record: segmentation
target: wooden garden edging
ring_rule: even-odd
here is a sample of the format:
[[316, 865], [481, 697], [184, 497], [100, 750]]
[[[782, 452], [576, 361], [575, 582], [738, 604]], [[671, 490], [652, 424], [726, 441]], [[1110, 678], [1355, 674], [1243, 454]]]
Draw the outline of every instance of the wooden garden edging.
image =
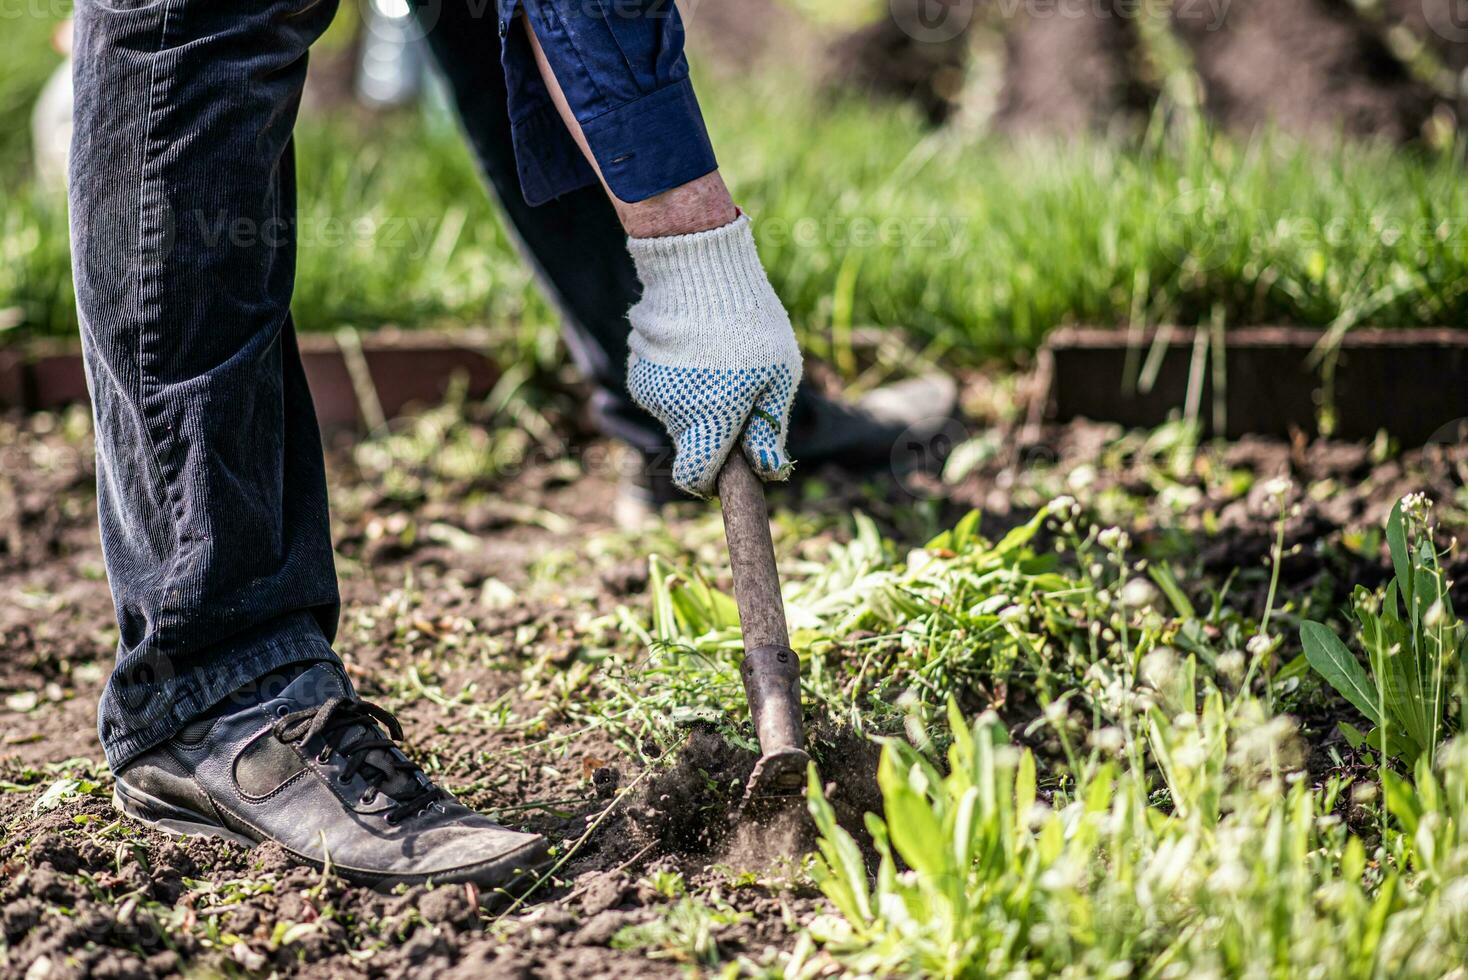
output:
[[1331, 436], [1353, 440], [1371, 439], [1383, 429], [1407, 445], [1457, 440], [1468, 416], [1468, 329], [1356, 329], [1344, 334], [1332, 357], [1319, 357], [1322, 331], [1289, 327], [1238, 327], [1218, 334], [1207, 329], [1161, 327], [1138, 333], [1112, 329], [1068, 328], [1053, 332], [1041, 352], [1038, 388], [1042, 393], [1032, 419], [1062, 422], [1081, 417], [1136, 427], [1154, 427], [1176, 413], [1192, 413], [1207, 431], [1233, 438], [1250, 433], [1287, 437], [1296, 432], [1319, 435], [1322, 417], [1332, 419]]
[[[1369, 440], [1383, 429], [1407, 445], [1456, 440], [1468, 417], [1468, 329], [1358, 329], [1346, 333], [1328, 370], [1316, 358], [1322, 331], [1290, 327], [1231, 328], [1219, 338], [1206, 329], [1161, 327], [1139, 333], [1094, 327], [1055, 330], [1040, 353], [1039, 397], [1032, 418], [1061, 422], [1080, 417], [1138, 427], [1155, 427], [1177, 412], [1192, 412], [1208, 433], [1220, 429], [1225, 436], [1318, 434], [1323, 405], [1329, 405], [1335, 437]], [[324, 427], [362, 426], [399, 415], [410, 405], [438, 403], [457, 374], [465, 378], [470, 398], [486, 395], [500, 375], [488, 330], [477, 329], [449, 332], [387, 330], [368, 333], [302, 334], [300, 346], [318, 415]], [[51, 410], [86, 400], [85, 378], [76, 346], [45, 342], [20, 350], [0, 350], [0, 409]]]
[[[319, 420], [324, 428], [373, 425], [398, 415], [410, 406], [439, 404], [456, 375], [464, 377], [469, 397], [484, 397], [502, 373], [490, 353], [491, 341], [488, 331], [473, 329], [451, 332], [386, 330], [369, 333], [300, 334], [302, 358]], [[0, 410], [18, 408], [31, 411], [52, 410], [88, 400], [82, 360], [76, 345], [48, 342], [32, 345], [24, 350], [0, 350]]]

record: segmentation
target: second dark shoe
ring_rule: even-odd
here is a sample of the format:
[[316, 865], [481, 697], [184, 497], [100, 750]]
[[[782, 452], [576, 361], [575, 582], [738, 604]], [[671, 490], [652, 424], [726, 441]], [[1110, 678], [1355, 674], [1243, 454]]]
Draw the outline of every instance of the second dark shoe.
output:
[[471, 882], [489, 891], [525, 880], [547, 861], [547, 843], [543, 837], [509, 830], [472, 811], [436, 785], [394, 744], [402, 738], [401, 727], [386, 710], [356, 697], [338, 666], [321, 664], [306, 669], [278, 697], [189, 725], [179, 735], [144, 754], [116, 774], [114, 803], [124, 814], [169, 833], [217, 835], [247, 845], [275, 840], [297, 860], [319, 868], [329, 864], [344, 880], [385, 890], [399, 884]]

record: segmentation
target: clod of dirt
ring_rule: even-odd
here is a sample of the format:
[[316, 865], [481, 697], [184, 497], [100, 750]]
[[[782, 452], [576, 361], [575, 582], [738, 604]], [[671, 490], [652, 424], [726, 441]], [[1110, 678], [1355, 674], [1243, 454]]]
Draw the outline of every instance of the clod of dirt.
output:
[[606, 946], [621, 929], [638, 921], [638, 914], [629, 911], [605, 910], [591, 917], [574, 935], [572, 939], [573, 944], [587, 946]]
[[431, 923], [451, 926], [456, 929], [467, 929], [478, 921], [478, 910], [475, 904], [471, 903], [463, 887], [449, 885], [434, 889], [423, 896], [418, 904], [418, 910], [425, 920]]
[[43, 909], [41, 902], [35, 898], [22, 898], [7, 904], [0, 911], [0, 932], [8, 944], [15, 944], [40, 921]]
[[631, 883], [627, 876], [620, 872], [595, 872], [584, 876], [585, 881], [578, 884], [578, 889], [584, 889], [580, 901], [581, 910], [585, 916], [591, 917], [613, 908], [622, 903]]

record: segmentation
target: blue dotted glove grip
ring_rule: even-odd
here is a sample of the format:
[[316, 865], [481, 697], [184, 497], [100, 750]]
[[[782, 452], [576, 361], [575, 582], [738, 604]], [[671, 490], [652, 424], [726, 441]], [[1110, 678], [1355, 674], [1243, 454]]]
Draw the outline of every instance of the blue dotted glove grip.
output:
[[683, 490], [705, 498], [712, 492], [717, 475], [736, 441], [740, 441], [750, 465], [764, 479], [785, 479], [792, 465], [785, 448], [787, 422], [797, 381], [788, 365], [777, 364], [766, 367], [722, 368], [668, 367], [633, 356], [629, 367], [628, 386], [634, 400], [666, 426], [676, 449], [673, 480]]

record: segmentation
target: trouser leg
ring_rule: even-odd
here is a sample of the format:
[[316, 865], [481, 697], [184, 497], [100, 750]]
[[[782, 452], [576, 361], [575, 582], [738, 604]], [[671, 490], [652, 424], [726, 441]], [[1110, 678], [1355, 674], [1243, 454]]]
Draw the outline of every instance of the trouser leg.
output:
[[336, 0], [288, 0], [242, 5], [203, 0], [80, 0], [75, 11], [76, 109], [70, 185], [74, 273], [96, 429], [99, 515], [104, 553], [119, 625], [118, 663], [99, 706], [99, 735], [114, 768], [175, 733], [187, 720], [235, 689], [289, 662], [335, 659], [330, 648], [338, 607], [320, 440], [289, 314], [295, 259], [295, 205], [291, 134], [305, 74], [307, 48], [330, 22]]

